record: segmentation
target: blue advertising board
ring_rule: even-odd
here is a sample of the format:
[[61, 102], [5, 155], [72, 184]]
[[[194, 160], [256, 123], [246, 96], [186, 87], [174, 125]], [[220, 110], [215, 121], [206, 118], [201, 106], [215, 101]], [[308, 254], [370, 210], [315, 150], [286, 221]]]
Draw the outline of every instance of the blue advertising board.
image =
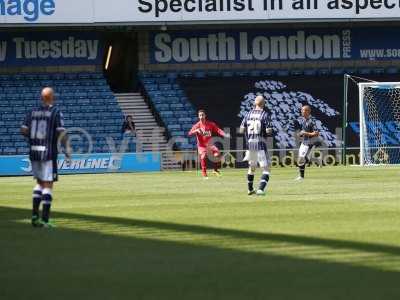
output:
[[395, 38], [400, 32], [400, 28], [361, 28], [291, 29], [270, 29], [263, 31], [255, 30], [221, 31], [188, 31], [154, 32], [150, 34], [150, 62], [154, 64], [165, 63], [233, 63], [287, 61], [311, 61], [334, 60], [387, 60], [400, 59], [400, 40]]
[[[74, 174], [107, 173], [141, 172], [160, 171], [161, 169], [161, 157], [160, 153], [119, 153], [115, 154], [107, 153], [102, 153], [100, 154], [79, 154], [73, 155], [72, 160], [68, 165], [68, 163], [63, 155], [60, 155], [58, 159], [58, 166], [59, 174]], [[31, 163], [28, 156], [24, 155], [18, 156], [0, 156], [0, 176], [32, 175]]]
[[101, 64], [103, 59], [104, 47], [104, 43], [99, 35], [94, 33], [76, 32], [60, 32], [12, 33], [2, 32], [0, 35], [0, 67], [5, 66], [33, 66], [38, 65], [42, 66], [51, 65], [86, 65]]

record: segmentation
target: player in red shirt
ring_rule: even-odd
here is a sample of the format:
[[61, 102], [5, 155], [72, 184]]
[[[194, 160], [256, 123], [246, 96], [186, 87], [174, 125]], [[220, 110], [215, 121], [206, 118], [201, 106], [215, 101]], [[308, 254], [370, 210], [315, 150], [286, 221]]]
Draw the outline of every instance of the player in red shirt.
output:
[[214, 172], [218, 177], [220, 174], [219, 169], [221, 166], [221, 155], [219, 149], [214, 145], [210, 144], [212, 137], [216, 135], [229, 138], [231, 135], [227, 134], [222, 130], [213, 122], [206, 120], [206, 114], [204, 110], [199, 110], [198, 112], [199, 122], [195, 124], [189, 132], [189, 136], [196, 135], [198, 147], [198, 150], [201, 162], [202, 174], [204, 178], [208, 178], [207, 173], [206, 159], [208, 153], [212, 153], [215, 159], [214, 164]]

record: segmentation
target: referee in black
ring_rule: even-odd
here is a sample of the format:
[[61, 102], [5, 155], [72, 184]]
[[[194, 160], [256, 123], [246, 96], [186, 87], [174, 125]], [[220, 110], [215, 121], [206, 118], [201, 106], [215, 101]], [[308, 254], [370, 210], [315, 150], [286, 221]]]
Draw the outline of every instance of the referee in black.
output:
[[312, 138], [319, 136], [319, 132], [317, 129], [316, 123], [314, 119], [311, 114], [311, 107], [308, 105], [304, 105], [301, 110], [301, 117], [297, 121], [296, 127], [301, 130], [299, 136], [302, 140], [299, 150], [298, 159], [299, 176], [294, 180], [299, 181], [304, 180], [306, 164], [310, 161], [310, 156], [314, 145], [312, 142]]

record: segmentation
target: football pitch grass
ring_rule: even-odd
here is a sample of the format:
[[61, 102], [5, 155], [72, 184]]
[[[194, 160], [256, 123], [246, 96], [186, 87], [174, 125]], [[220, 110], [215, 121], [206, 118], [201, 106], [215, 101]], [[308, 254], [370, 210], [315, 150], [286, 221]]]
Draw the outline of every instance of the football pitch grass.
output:
[[180, 172], [62, 176], [55, 187], [53, 213], [57, 229], [33, 229], [29, 223], [33, 182], [31, 178], [0, 178], [0, 299], [189, 299], [400, 299], [400, 168], [329, 167], [308, 169], [305, 182], [294, 182], [296, 169], [274, 169], [266, 197], [247, 196], [246, 170], [225, 170], [222, 178], [211, 177], [207, 182], [203, 180], [194, 172]]

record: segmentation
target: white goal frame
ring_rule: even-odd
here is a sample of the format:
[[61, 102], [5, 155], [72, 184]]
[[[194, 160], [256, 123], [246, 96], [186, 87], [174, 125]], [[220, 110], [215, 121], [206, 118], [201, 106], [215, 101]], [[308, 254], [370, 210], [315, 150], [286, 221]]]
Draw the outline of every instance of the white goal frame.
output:
[[[359, 111], [360, 133], [360, 166], [365, 166], [365, 147], [368, 145], [365, 145], [366, 141], [365, 140], [365, 134], [367, 130], [366, 122], [365, 118], [364, 109], [364, 104], [363, 97], [365, 89], [371, 87], [387, 86], [391, 86], [394, 88], [399, 88], [400, 90], [400, 82], [361, 82], [363, 83], [358, 83], [359, 93]], [[366, 165], [370, 165], [372, 164], [368, 164]]]

